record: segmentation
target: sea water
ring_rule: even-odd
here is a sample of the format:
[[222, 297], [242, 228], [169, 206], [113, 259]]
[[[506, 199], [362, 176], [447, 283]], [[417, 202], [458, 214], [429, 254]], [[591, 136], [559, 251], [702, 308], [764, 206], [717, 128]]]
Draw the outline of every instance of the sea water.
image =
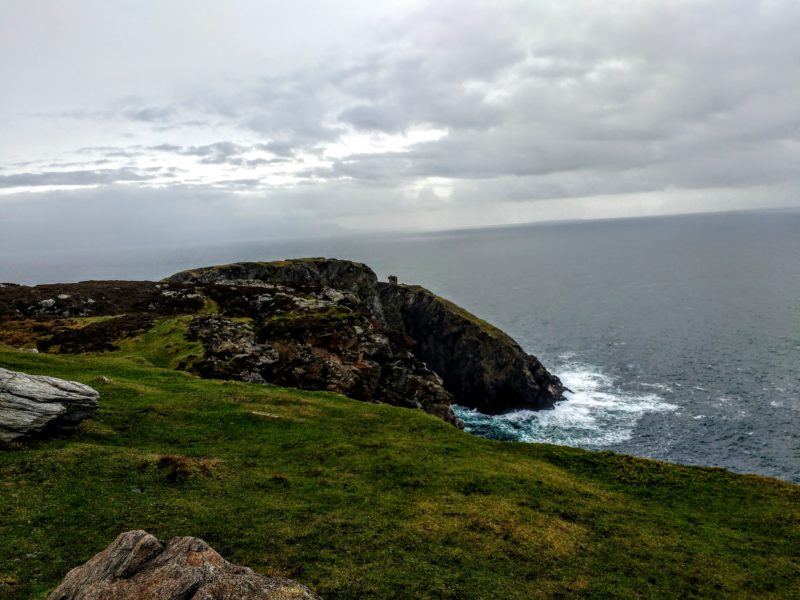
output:
[[533, 353], [573, 391], [551, 411], [519, 410], [491, 417], [460, 406], [457, 411], [469, 432], [498, 439], [561, 444], [609, 450], [689, 464], [712, 465], [800, 482], [800, 210], [558, 223], [400, 236], [366, 236], [307, 241], [262, 241], [196, 248], [128, 248], [53, 254], [0, 254], [0, 281], [31, 283], [113, 278], [128, 279], [159, 278], [184, 268], [242, 260], [268, 260], [301, 256], [328, 256], [364, 261], [384, 279], [390, 272], [405, 282], [421, 284], [459, 304], [509, 333], [529, 352]]

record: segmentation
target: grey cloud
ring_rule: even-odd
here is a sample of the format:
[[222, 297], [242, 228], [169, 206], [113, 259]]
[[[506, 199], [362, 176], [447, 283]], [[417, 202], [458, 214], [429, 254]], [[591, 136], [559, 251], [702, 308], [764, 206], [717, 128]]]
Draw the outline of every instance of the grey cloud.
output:
[[251, 145], [238, 144], [230, 141], [223, 141], [210, 144], [184, 147], [168, 144], [163, 144], [149, 148], [162, 152], [198, 157], [200, 164], [213, 164], [228, 165], [248, 168], [288, 162], [288, 158], [277, 156], [273, 158], [245, 158], [244, 154], [258, 150], [265, 150], [275, 154], [276, 148], [280, 153], [289, 150], [279, 143], [262, 143]]
[[[110, 158], [119, 158], [138, 159], [149, 157], [154, 153], [196, 157], [199, 164], [206, 164], [227, 165], [248, 168], [289, 162], [290, 158], [278, 155], [280, 153], [291, 155], [291, 150], [282, 143], [241, 144], [229, 141], [221, 141], [209, 144], [190, 146], [183, 146], [169, 143], [147, 146], [138, 145], [123, 147], [97, 146], [81, 148], [79, 154], [97, 154], [110, 157], [86, 162], [52, 163], [52, 166], [59, 166], [63, 167], [90, 164], [105, 164], [112, 162]], [[267, 151], [277, 156], [271, 158], [258, 157], [246, 158], [245, 154], [258, 151]]]
[[273, 154], [278, 157], [288, 158], [292, 158], [296, 155], [294, 149], [289, 142], [275, 140], [266, 143], [256, 144], [256, 149], [264, 150]]
[[0, 188], [49, 186], [58, 185], [87, 185], [110, 184], [122, 182], [146, 181], [147, 176], [130, 169], [108, 169], [104, 170], [55, 171], [32, 173], [22, 173], [0, 176]]
[[[332, 221], [339, 214], [379, 221], [385, 211], [423, 211], [439, 202], [424, 179], [445, 177], [452, 188], [451, 205], [490, 209], [493, 203], [576, 198], [615, 194], [633, 197], [639, 192], [671, 193], [674, 189], [702, 190], [699, 202], [715, 188], [748, 190], [763, 185], [797, 190], [800, 155], [800, 6], [797, 2], [740, 0], [677, 0], [673, 2], [579, 1], [564, 3], [516, 1], [480, 2], [446, 0], [422, 5], [410, 13], [382, 9], [374, 27], [351, 39], [339, 39], [336, 51], [309, 55], [285, 67], [282, 59], [265, 52], [223, 82], [198, 80], [190, 86], [125, 98], [100, 111], [78, 110], [87, 120], [113, 117], [125, 120], [138, 137], [79, 149], [73, 176], [42, 164], [15, 167], [1, 181], [91, 181], [101, 185], [124, 180], [88, 165], [78, 171], [79, 159], [124, 160], [130, 188], [146, 188], [157, 175], [173, 175], [172, 191], [202, 179], [197, 170], [152, 172], [140, 166], [175, 157], [192, 157], [198, 165], [220, 165], [231, 179], [190, 187], [199, 194], [205, 185], [221, 198], [246, 196], [270, 210], [302, 207], [304, 218]], [[440, 139], [415, 144], [400, 152], [359, 152], [341, 157], [343, 136], [398, 134], [431, 127], [446, 132]], [[251, 170], [288, 163], [301, 181], [290, 191]], [[282, 57], [293, 57], [304, 47], [294, 38]], [[306, 154], [313, 154], [312, 167], [298, 173]], [[178, 193], [160, 198], [177, 202]]]
[[87, 155], [100, 154], [106, 157], [115, 158], [135, 158], [143, 156], [146, 154], [141, 146], [86, 146], [78, 149], [75, 153], [82, 155]]
[[208, 164], [220, 164], [229, 163], [232, 158], [239, 156], [249, 148], [245, 146], [228, 141], [224, 141], [205, 145], [187, 147], [177, 151], [181, 154], [198, 157], [201, 163]]
[[170, 120], [177, 112], [176, 107], [168, 106], [148, 106], [142, 107], [129, 108], [123, 111], [123, 115], [127, 118], [135, 121], [154, 122], [161, 123]]
[[182, 153], [183, 147], [178, 145], [172, 144], [168, 144], [164, 143], [166, 144], [161, 144], [149, 147], [152, 150], [170, 153]]
[[124, 119], [155, 124], [165, 124], [171, 122], [180, 112], [182, 107], [177, 105], [146, 105], [139, 99], [124, 98], [117, 101], [110, 107], [98, 110], [88, 109], [82, 109], [64, 110], [52, 113], [33, 113], [37, 116], [51, 119], [56, 118], [63, 118], [79, 120], [103, 120]]

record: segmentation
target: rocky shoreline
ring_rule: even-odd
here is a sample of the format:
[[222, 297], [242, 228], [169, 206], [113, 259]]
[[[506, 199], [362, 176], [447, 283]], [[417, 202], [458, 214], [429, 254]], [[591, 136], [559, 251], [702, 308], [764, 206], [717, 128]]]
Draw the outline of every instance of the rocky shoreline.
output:
[[5, 284], [0, 289], [0, 342], [19, 347], [35, 347], [38, 351], [68, 353], [114, 351], [127, 341], [145, 333], [161, 318], [187, 317], [184, 340], [201, 345], [202, 351], [187, 356], [176, 367], [205, 377], [238, 380], [339, 393], [355, 399], [421, 409], [460, 427], [450, 405], [459, 404], [491, 414], [519, 407], [548, 408], [563, 398], [564, 386], [533, 356], [527, 354], [509, 336], [452, 303], [419, 286], [379, 282], [374, 272], [364, 264], [336, 259], [316, 258], [261, 263], [239, 263], [182, 271], [160, 282], [104, 281], [28, 286]]

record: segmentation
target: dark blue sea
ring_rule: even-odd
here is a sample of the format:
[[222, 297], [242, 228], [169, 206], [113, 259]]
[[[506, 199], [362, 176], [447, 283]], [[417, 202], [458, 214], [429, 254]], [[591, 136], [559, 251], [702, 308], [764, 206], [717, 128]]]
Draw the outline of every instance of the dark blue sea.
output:
[[491, 417], [465, 409], [458, 410], [469, 432], [494, 438], [604, 449], [687, 464], [720, 466], [739, 472], [764, 474], [800, 483], [800, 211], [775, 211], [543, 224], [404, 236], [343, 237], [325, 240], [239, 242], [224, 246], [189, 248], [121, 248], [57, 253], [0, 253], [0, 281], [32, 283], [104, 279], [153, 279], [190, 267], [243, 260], [268, 260], [302, 256], [328, 256], [365, 261], [384, 279], [390, 273], [409, 283], [419, 283], [449, 298], [511, 334], [528, 351], [535, 354], [574, 391], [552, 411], [520, 411]]

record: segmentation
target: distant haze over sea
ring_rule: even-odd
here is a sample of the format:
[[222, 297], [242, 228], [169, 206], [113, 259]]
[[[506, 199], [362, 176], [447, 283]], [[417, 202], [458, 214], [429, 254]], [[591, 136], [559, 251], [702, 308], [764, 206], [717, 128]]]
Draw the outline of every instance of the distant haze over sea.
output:
[[384, 280], [390, 272], [405, 282], [425, 285], [505, 330], [564, 380], [574, 393], [554, 410], [537, 413], [521, 411], [490, 418], [464, 409], [459, 412], [473, 433], [509, 440], [539, 441], [611, 450], [682, 463], [712, 465], [800, 482], [800, 210], [541, 224], [443, 233], [241, 243], [201, 248], [121, 248], [53, 253], [0, 254], [0, 281], [30, 284], [95, 279], [157, 279], [185, 268], [248, 260], [269, 260], [305, 256], [325, 256], [364, 261]]

